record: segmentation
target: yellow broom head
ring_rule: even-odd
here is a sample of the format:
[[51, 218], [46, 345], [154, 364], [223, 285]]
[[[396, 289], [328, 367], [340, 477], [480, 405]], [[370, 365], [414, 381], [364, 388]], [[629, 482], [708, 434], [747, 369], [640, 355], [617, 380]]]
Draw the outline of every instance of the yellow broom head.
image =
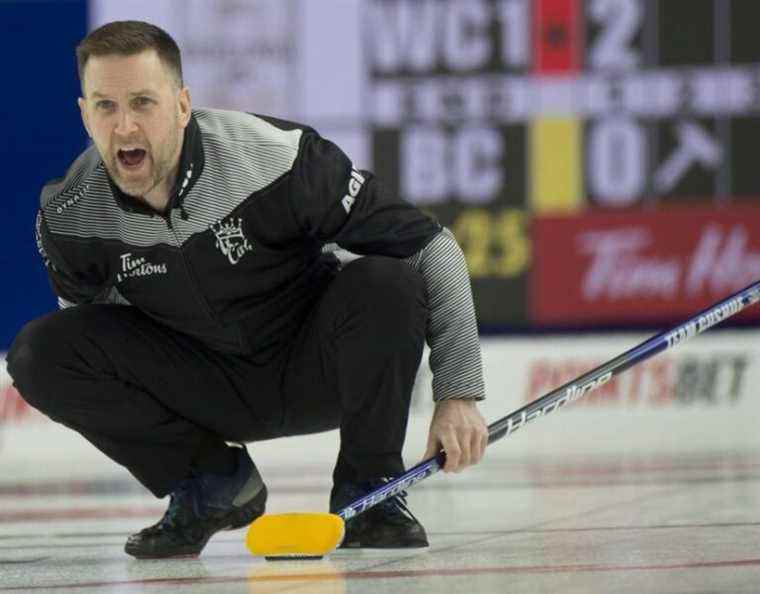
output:
[[248, 530], [246, 541], [247, 548], [253, 555], [265, 557], [269, 560], [315, 558], [320, 558], [334, 550], [342, 541], [344, 534], [344, 521], [339, 515], [326, 513], [287, 513], [261, 516], [252, 523]]

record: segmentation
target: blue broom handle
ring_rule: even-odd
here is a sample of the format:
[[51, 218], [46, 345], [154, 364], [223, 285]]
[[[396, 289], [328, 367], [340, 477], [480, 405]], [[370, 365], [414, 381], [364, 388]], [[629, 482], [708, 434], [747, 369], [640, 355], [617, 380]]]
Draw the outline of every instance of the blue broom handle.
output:
[[[548, 393], [489, 425], [489, 444], [509, 435], [538, 418], [548, 415], [607, 383], [615, 376], [635, 365], [661, 352], [684, 342], [750, 306], [760, 301], [760, 280], [705, 309], [678, 326], [656, 335], [613, 359]], [[406, 472], [347, 505], [337, 513], [345, 521], [398, 494], [439, 471], [445, 463], [445, 453], [441, 452], [435, 456], [419, 463]]]

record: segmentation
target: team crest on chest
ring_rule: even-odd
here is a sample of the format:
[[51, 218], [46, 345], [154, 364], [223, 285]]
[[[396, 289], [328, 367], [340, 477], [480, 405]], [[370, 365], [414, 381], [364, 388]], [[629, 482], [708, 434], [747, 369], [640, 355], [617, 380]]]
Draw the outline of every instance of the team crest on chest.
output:
[[209, 226], [215, 235], [216, 239], [215, 245], [228, 259], [230, 263], [234, 265], [238, 263], [245, 254], [253, 250], [253, 248], [245, 236], [242, 227], [242, 219], [240, 217], [230, 219], [225, 222], [221, 220]]

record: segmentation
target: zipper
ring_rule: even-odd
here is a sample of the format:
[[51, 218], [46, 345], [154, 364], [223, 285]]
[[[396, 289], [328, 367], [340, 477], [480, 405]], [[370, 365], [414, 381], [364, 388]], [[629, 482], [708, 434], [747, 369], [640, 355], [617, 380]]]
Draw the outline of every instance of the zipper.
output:
[[171, 234], [174, 239], [175, 245], [179, 251], [184, 269], [197, 301], [200, 303], [208, 318], [212, 320], [217, 325], [222, 327], [222, 323], [215, 314], [200, 290], [198, 284], [190, 266], [186, 259], [185, 254], [178, 237], [177, 238], [171, 218], [172, 209], [163, 217]]

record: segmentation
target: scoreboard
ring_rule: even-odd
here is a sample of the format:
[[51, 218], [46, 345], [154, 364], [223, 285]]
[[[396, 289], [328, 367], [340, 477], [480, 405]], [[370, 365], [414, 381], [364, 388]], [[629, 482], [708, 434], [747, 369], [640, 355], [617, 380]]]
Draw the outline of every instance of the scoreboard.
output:
[[[620, 213], [656, 217], [664, 210], [686, 213], [760, 206], [760, 183], [755, 146], [760, 136], [760, 2], [749, 0], [541, 0], [379, 1], [369, 2], [364, 29], [369, 74], [368, 99], [374, 169], [398, 194], [430, 211], [453, 230], [466, 254], [474, 282], [481, 321], [487, 324], [525, 326], [543, 322], [532, 309], [541, 289], [530, 279], [534, 269], [568, 248], [542, 233], [544, 244], [536, 247], [536, 223], [562, 216], [583, 225], [594, 212]], [[743, 208], [739, 222], [754, 243], [760, 235], [760, 210]], [[623, 308], [600, 323], [655, 322], [668, 314], [628, 316]], [[760, 244], [745, 245], [745, 258], [760, 259]], [[751, 271], [739, 276], [760, 278], [760, 265], [749, 263]], [[577, 286], [583, 279], [566, 279]], [[562, 323], [556, 316], [546, 322]]]

